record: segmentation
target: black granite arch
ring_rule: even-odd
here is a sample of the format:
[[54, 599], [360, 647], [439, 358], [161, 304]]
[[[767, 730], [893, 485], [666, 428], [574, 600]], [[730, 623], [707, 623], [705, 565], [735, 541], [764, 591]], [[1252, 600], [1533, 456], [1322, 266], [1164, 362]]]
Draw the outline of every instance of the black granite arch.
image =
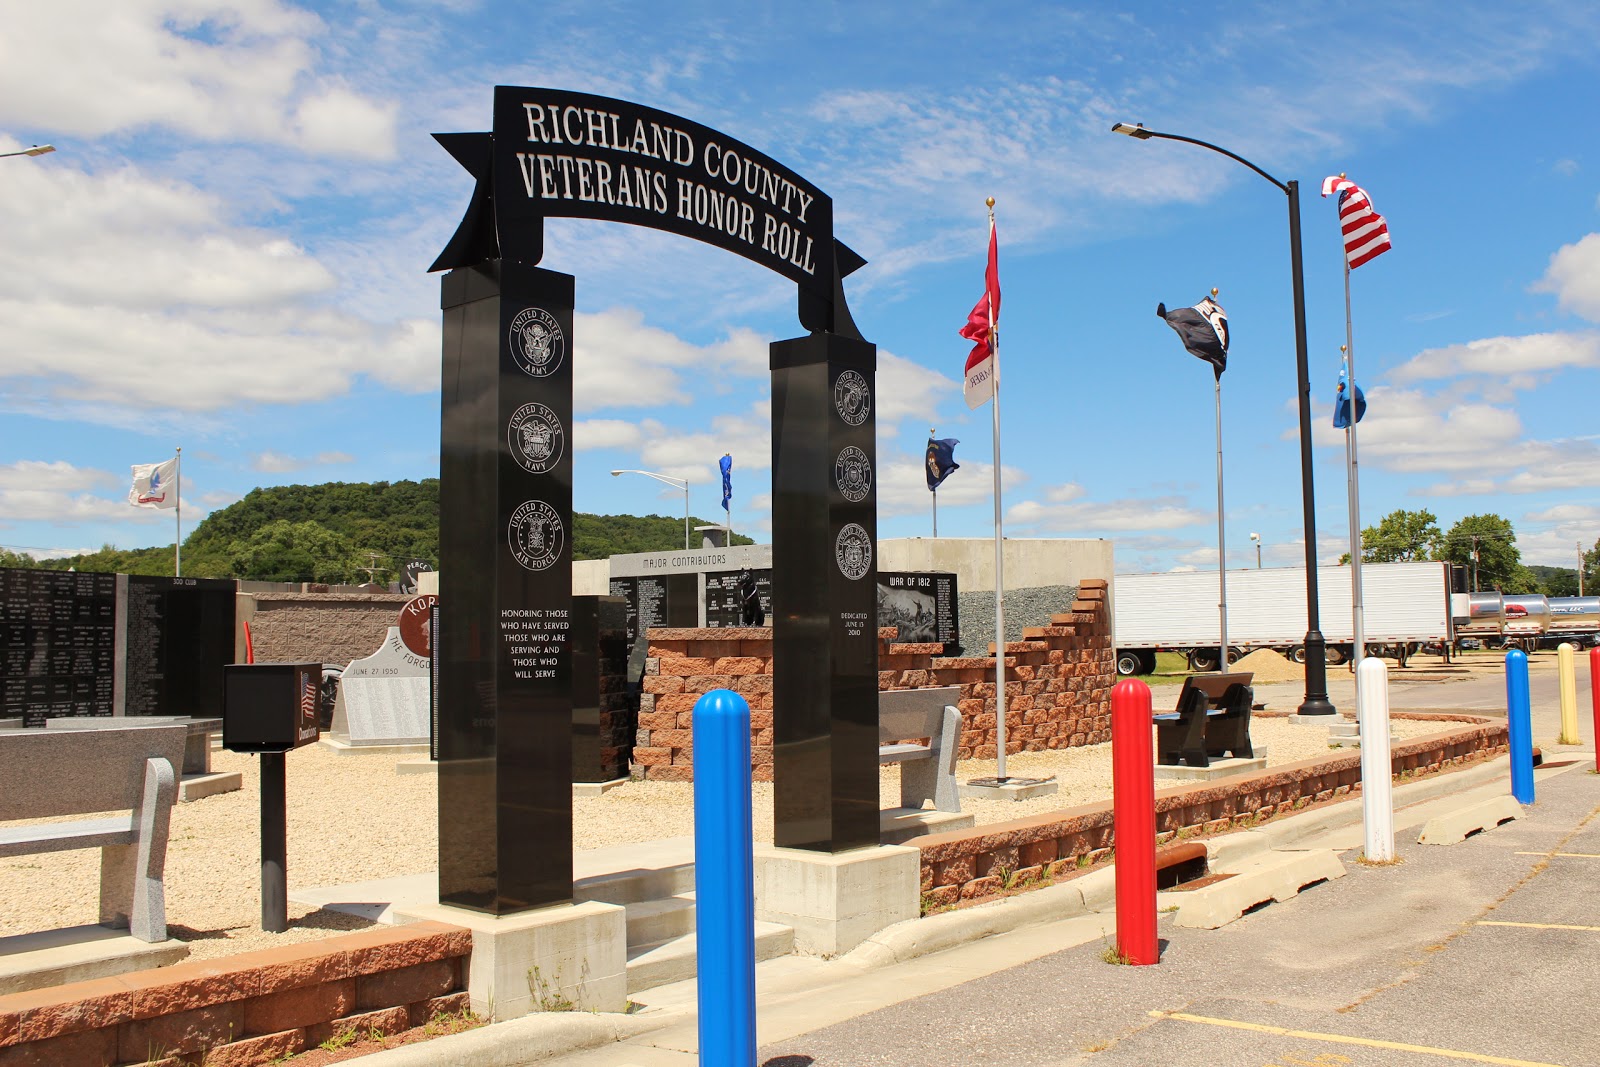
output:
[[876, 493], [838, 482], [841, 457], [875, 465], [875, 347], [861, 337], [848, 311], [841, 280], [866, 262], [833, 236], [833, 201], [804, 178], [751, 146], [690, 120], [635, 103], [553, 88], [495, 88], [493, 132], [434, 135], [477, 181], [460, 226], [430, 269], [441, 272], [444, 325], [441, 440], [441, 596], [438, 635], [440, 900], [499, 915], [572, 899], [571, 664], [566, 642], [571, 612], [573, 277], [540, 268], [545, 217], [591, 218], [647, 226], [704, 241], [761, 264], [797, 283], [799, 320], [809, 335], [772, 344], [774, 597], [784, 608], [775, 618], [774, 768], [777, 845], [831, 852], [877, 844]]

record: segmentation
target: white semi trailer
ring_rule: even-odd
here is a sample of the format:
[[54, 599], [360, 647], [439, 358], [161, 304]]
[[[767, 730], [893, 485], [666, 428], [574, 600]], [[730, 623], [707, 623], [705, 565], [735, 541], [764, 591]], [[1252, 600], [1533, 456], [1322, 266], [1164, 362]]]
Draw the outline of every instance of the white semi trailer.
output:
[[[1116, 575], [1113, 582], [1114, 645], [1120, 674], [1150, 673], [1158, 650], [1185, 654], [1194, 670], [1216, 670], [1219, 643], [1218, 580], [1215, 570], [1186, 572]], [[1438, 562], [1363, 564], [1364, 639], [1369, 653], [1403, 654], [1418, 645], [1453, 641], [1449, 564]], [[1228, 631], [1231, 659], [1259, 648], [1271, 648], [1303, 663], [1307, 618], [1304, 568], [1234, 569], [1227, 572]], [[1354, 652], [1351, 569], [1344, 566], [1323, 566], [1318, 569], [1320, 623], [1331, 657], [1349, 658]]]

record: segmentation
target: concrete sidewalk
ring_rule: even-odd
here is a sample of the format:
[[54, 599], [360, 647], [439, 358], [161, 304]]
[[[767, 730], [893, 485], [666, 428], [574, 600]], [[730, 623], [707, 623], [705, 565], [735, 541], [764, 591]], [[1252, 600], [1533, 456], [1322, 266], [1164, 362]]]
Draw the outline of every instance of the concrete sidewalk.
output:
[[[1350, 875], [1211, 931], [1178, 928], [1163, 917], [1164, 962], [1148, 969], [1107, 965], [1100, 957], [1113, 938], [1110, 870], [987, 905], [900, 924], [839, 960], [783, 957], [757, 966], [760, 1063], [773, 1067], [966, 1064], [1000, 1060], [1015, 1064], [1269, 1064], [1412, 1064], [1446, 1059], [1397, 1047], [1406, 1044], [1454, 1050], [1458, 1062], [1573, 1064], [1600, 1062], [1576, 1021], [1600, 988], [1592, 967], [1600, 937], [1600, 902], [1572, 884], [1600, 871], [1600, 852], [1599, 788], [1591, 756], [1567, 751], [1538, 773], [1540, 800], [1519, 820], [1449, 847], [1415, 845], [1422, 824], [1506, 792], [1506, 761], [1397, 788], [1400, 866], [1368, 869], [1345, 857]], [[696, 1063], [696, 986], [690, 981], [637, 994], [642, 1009], [629, 1016], [537, 1016], [370, 1057], [373, 1067], [461, 1063], [491, 1067], [539, 1062], [572, 1067], [685, 1067]], [[1356, 849], [1362, 840], [1359, 799], [1229, 836], [1228, 851]], [[1516, 1018], [1495, 1022], [1508, 995]], [[1539, 926], [1486, 926], [1485, 922], [1538, 922]], [[1321, 1037], [1283, 1036], [1284, 1029]]]

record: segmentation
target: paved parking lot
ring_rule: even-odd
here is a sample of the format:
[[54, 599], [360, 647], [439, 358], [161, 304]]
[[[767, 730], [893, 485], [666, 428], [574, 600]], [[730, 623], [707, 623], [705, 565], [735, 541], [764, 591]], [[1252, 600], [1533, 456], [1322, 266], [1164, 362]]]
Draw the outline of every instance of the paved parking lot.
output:
[[1155, 967], [1119, 967], [1102, 962], [1103, 944], [1090, 943], [769, 1046], [757, 1061], [772, 1067], [883, 1067], [1001, 1063], [1022, 1067], [1089, 1064], [1093, 1067], [1321, 1067], [1471, 1063], [1576, 1067], [1600, 1063], [1600, 891], [1600, 781], [1587, 763], [1552, 768], [1538, 779], [1539, 801], [1519, 820], [1449, 847], [1416, 845], [1414, 832], [1401, 834], [1399, 866], [1363, 868], [1346, 853], [1350, 876], [1257, 912], [1217, 931], [1180, 930], [1163, 921], [1164, 961]]

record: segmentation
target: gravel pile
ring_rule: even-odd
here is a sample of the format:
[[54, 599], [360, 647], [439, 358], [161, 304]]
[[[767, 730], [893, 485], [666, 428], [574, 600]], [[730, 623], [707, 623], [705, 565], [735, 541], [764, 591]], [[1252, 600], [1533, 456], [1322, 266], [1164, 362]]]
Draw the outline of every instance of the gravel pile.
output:
[[[1077, 587], [1068, 585], [1008, 589], [1004, 596], [1004, 606], [1007, 641], [1021, 641], [1023, 627], [1047, 626], [1053, 614], [1066, 612], [1077, 595]], [[962, 648], [967, 656], [982, 656], [988, 654], [988, 646], [994, 639], [994, 591], [958, 592], [958, 607]]]
[[1258, 649], [1230, 665], [1230, 671], [1254, 673], [1254, 684], [1285, 681], [1296, 681], [1304, 678], [1305, 669], [1303, 665], [1295, 664], [1274, 650], [1268, 649]]

